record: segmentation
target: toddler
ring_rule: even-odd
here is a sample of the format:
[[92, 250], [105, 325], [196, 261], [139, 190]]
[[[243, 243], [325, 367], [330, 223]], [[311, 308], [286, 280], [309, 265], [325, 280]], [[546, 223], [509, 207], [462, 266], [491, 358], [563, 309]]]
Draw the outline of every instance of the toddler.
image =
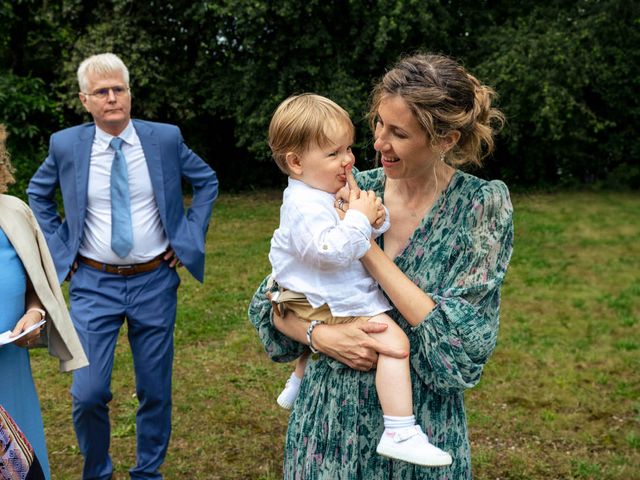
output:
[[[269, 127], [269, 145], [278, 167], [289, 177], [280, 212], [280, 225], [273, 235], [269, 257], [272, 267], [271, 279], [280, 287], [271, 299], [282, 316], [288, 309], [309, 322], [307, 338], [310, 349], [315, 352], [312, 334], [317, 325], [351, 322], [361, 318], [388, 325], [386, 331], [375, 335], [377, 339], [399, 350], [408, 350], [409, 342], [403, 331], [385, 312], [391, 308], [375, 281], [369, 276], [359, 260], [370, 247], [370, 239], [385, 232], [389, 227], [387, 211], [373, 192], [361, 192], [359, 197], [351, 196], [348, 209], [341, 220], [334, 206], [335, 195], [346, 183], [346, 171], [355, 164], [351, 148], [354, 137], [354, 127], [347, 112], [330, 99], [309, 93], [290, 97], [280, 104], [274, 114]], [[451, 455], [432, 445], [414, 420], [409, 358], [398, 359], [380, 354], [377, 365], [376, 386], [383, 413], [384, 431], [376, 452], [384, 456], [426, 466], [445, 466], [452, 463]], [[298, 359], [296, 367], [277, 401], [283, 408], [291, 408], [297, 395], [309, 354], [308, 350]]]

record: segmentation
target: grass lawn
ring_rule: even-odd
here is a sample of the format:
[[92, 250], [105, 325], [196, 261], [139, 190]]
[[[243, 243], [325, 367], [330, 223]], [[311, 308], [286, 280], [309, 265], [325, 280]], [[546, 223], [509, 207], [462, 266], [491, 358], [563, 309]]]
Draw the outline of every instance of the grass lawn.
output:
[[[640, 479], [640, 195], [616, 193], [564, 193], [554, 195], [514, 195], [516, 238], [515, 251], [504, 289], [499, 343], [479, 386], [466, 393], [475, 479]], [[245, 315], [252, 293], [269, 270], [267, 255], [270, 237], [278, 222], [280, 192], [260, 192], [242, 195], [223, 195], [217, 204], [209, 234], [206, 285], [197, 284], [183, 269], [176, 333], [173, 434], [163, 473], [167, 479], [275, 479], [281, 476], [282, 446], [288, 415], [274, 401], [291, 367], [269, 361]], [[43, 411], [53, 479], [79, 479], [82, 461], [73, 432], [69, 392], [71, 376], [57, 373], [57, 362], [43, 351], [32, 353], [32, 363]], [[135, 461], [135, 387], [130, 352], [124, 331], [118, 344], [112, 385], [114, 400], [110, 403], [113, 435], [111, 450], [118, 479], [128, 478], [127, 470]]]

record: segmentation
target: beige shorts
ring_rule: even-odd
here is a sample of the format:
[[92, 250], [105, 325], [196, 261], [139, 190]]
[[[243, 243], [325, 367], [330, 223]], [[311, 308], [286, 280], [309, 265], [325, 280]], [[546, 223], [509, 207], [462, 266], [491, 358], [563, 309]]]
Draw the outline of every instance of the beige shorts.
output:
[[325, 304], [319, 307], [315, 308], [310, 304], [304, 294], [284, 289], [280, 289], [272, 302], [282, 317], [288, 310], [294, 313], [300, 318], [309, 321], [318, 320], [328, 324], [335, 324], [350, 323], [358, 319], [363, 318], [367, 320], [372, 317], [349, 316], [351, 317], [337, 317], [333, 316], [328, 305]]

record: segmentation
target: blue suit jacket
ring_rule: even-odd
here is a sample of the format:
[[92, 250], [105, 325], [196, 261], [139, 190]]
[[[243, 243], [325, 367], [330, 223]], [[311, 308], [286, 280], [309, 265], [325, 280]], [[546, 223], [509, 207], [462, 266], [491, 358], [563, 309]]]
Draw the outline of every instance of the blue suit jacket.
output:
[[[205, 238], [214, 202], [218, 192], [218, 182], [215, 172], [199, 157], [185, 145], [178, 126], [138, 120], [132, 120], [143, 149], [160, 217], [169, 242], [180, 260], [194, 277], [202, 283], [204, 275]], [[49, 154], [30, 181], [27, 191], [30, 205], [44, 233], [55, 264], [59, 281], [63, 281], [67, 276], [76, 258], [83, 235], [87, 204], [87, 193], [91, 150], [96, 126], [91, 123], [70, 128], [54, 133], [50, 139]], [[193, 202], [186, 213], [183, 204], [182, 178], [188, 180], [193, 190]], [[55, 196], [58, 186], [61, 192], [65, 213], [63, 220], [58, 213]]]

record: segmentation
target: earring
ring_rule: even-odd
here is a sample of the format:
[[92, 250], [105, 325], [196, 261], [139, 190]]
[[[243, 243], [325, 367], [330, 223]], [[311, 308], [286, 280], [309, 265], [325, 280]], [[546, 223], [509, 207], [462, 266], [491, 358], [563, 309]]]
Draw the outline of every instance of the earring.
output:
[[444, 163], [445, 159], [445, 153], [443, 150], [440, 154], [440, 161]]

